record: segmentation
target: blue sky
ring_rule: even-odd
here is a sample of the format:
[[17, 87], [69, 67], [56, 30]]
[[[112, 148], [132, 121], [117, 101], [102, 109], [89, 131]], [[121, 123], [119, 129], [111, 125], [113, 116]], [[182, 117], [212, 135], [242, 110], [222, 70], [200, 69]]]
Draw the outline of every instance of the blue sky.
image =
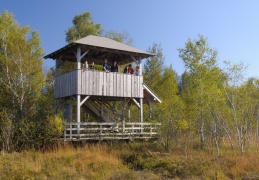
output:
[[[224, 67], [222, 61], [227, 60], [236, 63], [243, 62], [247, 66], [246, 77], [254, 77], [259, 78], [259, 0], [253, 0], [246, 1], [240, 0], [220, 0], [216, 1], [200, 0], [141, 0], [55, 0], [44, 0], [40, 1], [30, 0], [0, 0], [0, 11], [7, 10], [14, 14], [15, 19], [22, 26], [28, 25], [31, 29], [39, 32], [45, 54], [48, 54], [66, 45], [65, 38], [65, 31], [72, 26], [72, 21], [75, 15], [85, 12], [90, 12], [94, 22], [101, 24], [102, 28], [106, 30], [114, 30], [122, 33], [127, 32], [134, 41], [133, 46], [146, 51], [154, 43], [159, 43], [163, 49], [166, 65], [172, 65], [173, 69], [180, 75], [184, 72], [184, 65], [179, 57], [178, 48], [183, 48], [188, 39], [197, 39], [199, 34], [205, 36], [208, 40], [209, 46], [218, 51], [218, 63], [220, 67]], [[44, 60], [44, 67], [47, 68], [54, 66], [54, 60]]]

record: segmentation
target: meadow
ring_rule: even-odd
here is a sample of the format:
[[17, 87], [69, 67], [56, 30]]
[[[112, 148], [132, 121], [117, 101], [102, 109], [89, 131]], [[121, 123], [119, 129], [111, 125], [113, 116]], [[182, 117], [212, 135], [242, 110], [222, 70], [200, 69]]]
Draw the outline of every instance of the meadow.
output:
[[167, 153], [160, 144], [155, 142], [133, 142], [127, 143], [123, 142], [103, 143], [94, 143], [79, 145], [64, 144], [43, 152], [30, 150], [29, 151], [6, 153], [1, 151], [0, 164], [0, 178], [3, 179], [91, 179], [106, 179], [110, 180], [117, 179], [130, 179], [134, 180], [149, 179], [259, 179], [259, 163], [258, 152], [255, 150], [251, 150], [242, 155], [238, 152], [226, 150], [219, 155], [215, 155], [211, 150], [202, 150], [193, 148], [188, 150], [188, 157], [182, 148], [174, 149]]

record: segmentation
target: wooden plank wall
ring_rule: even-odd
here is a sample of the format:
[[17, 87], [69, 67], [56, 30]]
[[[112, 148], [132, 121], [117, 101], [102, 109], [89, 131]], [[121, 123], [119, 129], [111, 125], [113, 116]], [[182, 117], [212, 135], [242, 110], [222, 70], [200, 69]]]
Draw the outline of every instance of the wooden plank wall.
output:
[[55, 77], [55, 98], [60, 98], [64, 97], [78, 94], [85, 95], [106, 96], [121, 97], [126, 97], [143, 98], [143, 85], [142, 87], [143, 80], [143, 76], [138, 76], [126, 74], [116, 73], [108, 73], [101, 71], [89, 71], [77, 70]]
[[73, 94], [76, 94], [77, 90], [76, 80], [77, 78], [75, 71], [74, 71], [58, 76], [56, 76], [54, 80], [55, 81], [54, 92], [54, 98], [59, 98], [69, 96]]

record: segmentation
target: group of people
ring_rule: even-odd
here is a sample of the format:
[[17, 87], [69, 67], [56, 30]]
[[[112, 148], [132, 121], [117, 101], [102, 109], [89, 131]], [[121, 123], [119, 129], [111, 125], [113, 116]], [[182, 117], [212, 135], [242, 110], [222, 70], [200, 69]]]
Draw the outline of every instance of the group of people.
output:
[[[109, 65], [107, 61], [107, 59], [105, 59], [103, 65], [102, 63], [102, 67], [103, 71], [108, 72], [117, 72], [118, 74], [119, 70], [119, 66], [117, 62], [115, 60], [114, 62], [111, 66], [111, 68]], [[131, 64], [130, 64], [128, 65], [124, 68], [124, 69], [123, 73], [127, 74], [131, 74], [140, 75], [140, 67], [138, 66], [137, 65], [135, 71], [133, 70], [135, 69], [133, 69]], [[89, 66], [87, 61], [84, 61], [86, 62], [82, 65], [82, 69], [85, 70], [94, 70], [94, 62]]]
[[124, 69], [124, 73], [129, 74], [141, 75], [140, 74], [140, 70], [139, 66], [136, 66], [135, 72], [134, 70], [135, 69], [133, 69], [131, 64], [127, 65]]

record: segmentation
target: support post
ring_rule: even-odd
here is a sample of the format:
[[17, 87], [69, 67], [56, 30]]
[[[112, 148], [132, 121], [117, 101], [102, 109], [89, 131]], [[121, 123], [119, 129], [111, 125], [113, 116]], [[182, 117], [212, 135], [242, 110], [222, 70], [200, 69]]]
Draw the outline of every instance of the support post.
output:
[[142, 125], [143, 121], [143, 100], [144, 99], [140, 98], [140, 110], [139, 114], [140, 112], [139, 117], [140, 115], [139, 119], [141, 124], [141, 133], [143, 133], [143, 123]]
[[152, 119], [152, 109], [151, 102], [148, 98], [149, 111], [149, 118]]
[[139, 61], [139, 69], [140, 71], [139, 75], [142, 75], [142, 61], [140, 56]]
[[77, 68], [78, 70], [81, 69], [81, 48], [79, 47], [78, 46], [76, 55], [77, 61]]
[[76, 100], [77, 106], [77, 127], [78, 131], [77, 129], [77, 134], [81, 133], [80, 132], [80, 117], [81, 119], [80, 114], [80, 109], [81, 95], [77, 95], [77, 102]]
[[128, 112], [128, 121], [131, 122], [131, 112], [129, 107]]
[[85, 56], [87, 55], [90, 50], [85, 51], [81, 56], [81, 48], [79, 47], [77, 47], [77, 49], [76, 53], [74, 52], [75, 55], [77, 60], [77, 68], [78, 70], [81, 69], [81, 59]]
[[[55, 81], [55, 77], [58, 76], [59, 68], [58, 70], [58, 65], [60, 60], [58, 59], [56, 59], [55, 62], [55, 68], [54, 81], [54, 85], [56, 82]], [[59, 100], [57, 99], [55, 99], [55, 108], [54, 111], [56, 115], [58, 112], [58, 106]], [[55, 93], [55, 88], [54, 91]]]
[[59, 59], [56, 59], [55, 64], [55, 77], [58, 76], [58, 65], [59, 61], [58, 63]]
[[55, 104], [54, 111], [56, 115], [58, 112], [58, 99], [55, 99]]

